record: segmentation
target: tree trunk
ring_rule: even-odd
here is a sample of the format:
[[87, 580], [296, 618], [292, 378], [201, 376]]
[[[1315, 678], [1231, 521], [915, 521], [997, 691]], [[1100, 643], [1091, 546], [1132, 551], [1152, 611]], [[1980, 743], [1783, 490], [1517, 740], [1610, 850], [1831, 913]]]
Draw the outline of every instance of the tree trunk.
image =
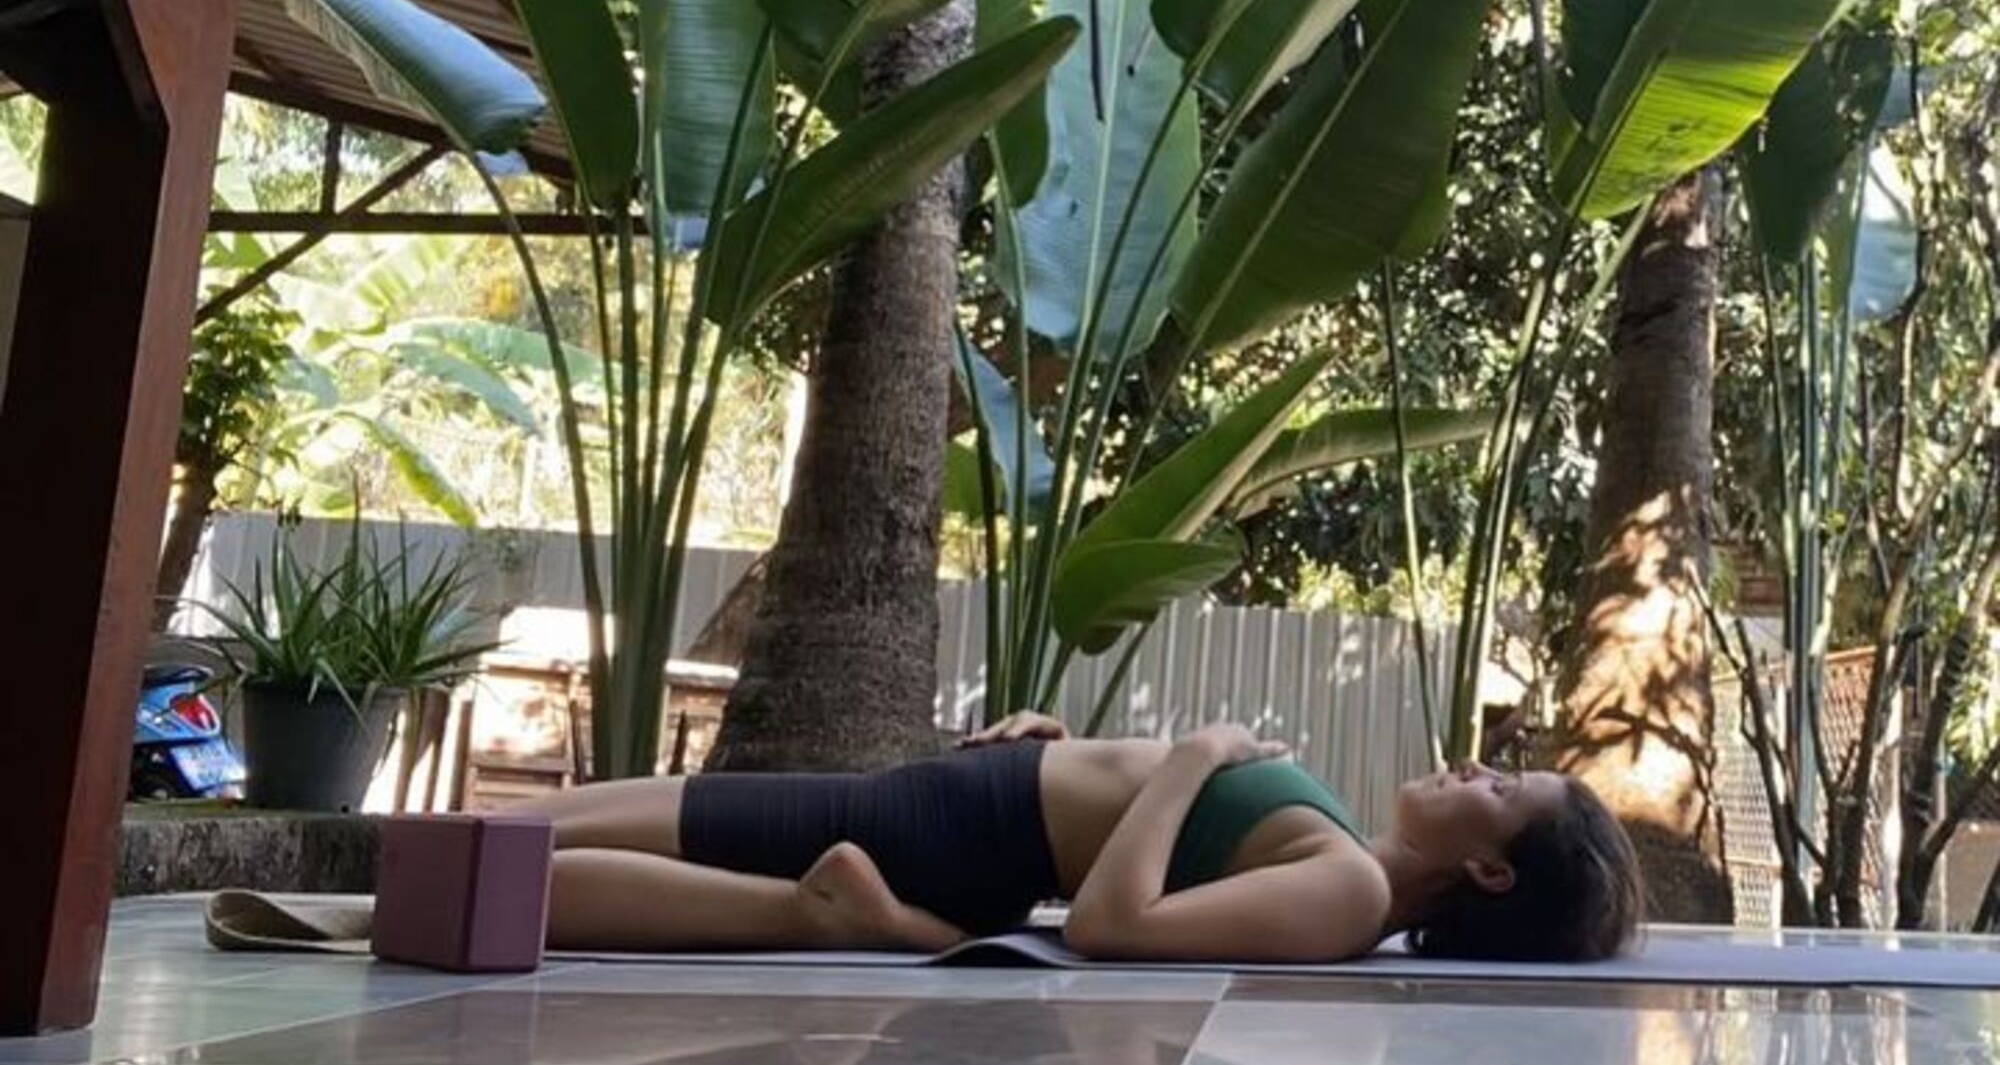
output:
[[178, 599], [183, 591], [216, 499], [219, 471], [205, 463], [193, 462], [185, 465], [161, 555], [156, 578], [156, 594], [152, 623], [153, 632], [164, 632], [180, 606]]
[[[810, 396], [795, 476], [737, 684], [705, 767], [707, 771], [859, 770], [879, 767], [937, 751], [940, 737], [933, 723], [939, 619], [936, 606], [942, 476], [956, 305], [962, 163], [953, 162], [849, 252], [836, 271], [824, 340], [810, 370]], [[864, 60], [864, 103], [873, 107], [967, 54], [971, 28], [970, 3], [956, 0], [876, 46]]]
[[2000, 931], [2000, 863], [1996, 863], [1982, 896], [1981, 904], [1976, 913], [1971, 931], [1980, 934], [1991, 934]]
[[[1964, 612], [1955, 623], [1940, 660], [1928, 706], [1911, 700], [1921, 717], [1905, 727], [1921, 736], [1917, 745], [1904, 751], [1903, 833], [1896, 886], [1898, 894], [1897, 929], [1942, 927], [1942, 914], [1934, 922], [1927, 910], [1936, 864], [1961, 823], [1951, 815], [1965, 812], [1959, 801], [1939, 805], [1940, 780], [1947, 758], [1945, 743], [1950, 716], [1965, 689], [1976, 680], [1988, 640], [1996, 588], [2000, 588], [2000, 539], [1996, 539], [1977, 571]], [[1961, 787], [1981, 791], [1991, 786], [1991, 753]]]
[[682, 658], [716, 665], [740, 666], [744, 658], [750, 631], [762, 600], [770, 555], [766, 553], [759, 556], [730, 589], [712, 613]]
[[1715, 240], [1722, 196], [1716, 178], [1705, 170], [1680, 181], [1660, 198], [1620, 278], [1619, 307], [1606, 375], [1608, 392], [1588, 536], [1595, 560], [1582, 578], [1575, 635], [1560, 688], [1566, 726], [1560, 767], [1585, 779], [1604, 799], [1632, 835], [1649, 887], [1652, 920], [1726, 922], [1733, 917], [1732, 892], [1722, 861], [1721, 820], [1712, 791], [1714, 713], [1704, 595], [1710, 564], [1711, 440], [1714, 315], [1719, 256]]

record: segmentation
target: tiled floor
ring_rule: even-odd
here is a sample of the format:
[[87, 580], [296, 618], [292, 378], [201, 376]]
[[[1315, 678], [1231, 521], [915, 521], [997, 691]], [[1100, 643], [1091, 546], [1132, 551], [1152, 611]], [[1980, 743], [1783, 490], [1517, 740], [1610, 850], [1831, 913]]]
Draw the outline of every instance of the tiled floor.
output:
[[[0, 1064], [105, 1062], [223, 1065], [650, 1065], [1002, 1065], [1564, 1065], [1601, 1062], [1619, 1065], [2000, 1065], [2000, 991], [1881, 989], [1782, 990], [1704, 986], [1369, 980], [1012, 969], [814, 969], [588, 964], [552, 965], [529, 977], [450, 976], [344, 957], [215, 954], [202, 943], [196, 903], [185, 898], [120, 902], [110, 932], [99, 1022], [89, 1031], [29, 1040], [0, 1040]], [[1925, 950], [1942, 944], [1918, 936], [1896, 946]]]

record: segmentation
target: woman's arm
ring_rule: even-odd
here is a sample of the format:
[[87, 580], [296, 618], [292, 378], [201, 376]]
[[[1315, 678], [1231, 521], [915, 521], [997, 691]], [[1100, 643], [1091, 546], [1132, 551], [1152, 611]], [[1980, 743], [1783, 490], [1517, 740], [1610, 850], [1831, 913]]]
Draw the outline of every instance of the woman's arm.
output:
[[1388, 885], [1367, 856], [1334, 852], [1241, 874], [1169, 895], [1163, 890], [1173, 845], [1192, 803], [1210, 774], [1223, 766], [1283, 752], [1280, 744], [1261, 744], [1239, 725], [1206, 728], [1176, 744], [1122, 816], [1072, 902], [1064, 936], [1070, 947], [1092, 957], [1258, 960], [1313, 960], [1357, 954], [1375, 946], [1388, 904]]

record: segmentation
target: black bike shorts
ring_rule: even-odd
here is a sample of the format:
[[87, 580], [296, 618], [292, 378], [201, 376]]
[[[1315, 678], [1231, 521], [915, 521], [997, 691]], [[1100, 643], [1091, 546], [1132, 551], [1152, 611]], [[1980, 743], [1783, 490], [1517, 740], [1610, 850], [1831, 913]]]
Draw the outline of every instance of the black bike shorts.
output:
[[853, 841], [873, 859], [896, 896], [976, 936], [1003, 932], [1022, 923], [1036, 903], [1058, 897], [1060, 890], [1040, 802], [1039, 771], [1044, 741], [1022, 741], [970, 748], [873, 773], [724, 773], [691, 775], [684, 787], [679, 824], [682, 858], [705, 866], [797, 880], [834, 843]]

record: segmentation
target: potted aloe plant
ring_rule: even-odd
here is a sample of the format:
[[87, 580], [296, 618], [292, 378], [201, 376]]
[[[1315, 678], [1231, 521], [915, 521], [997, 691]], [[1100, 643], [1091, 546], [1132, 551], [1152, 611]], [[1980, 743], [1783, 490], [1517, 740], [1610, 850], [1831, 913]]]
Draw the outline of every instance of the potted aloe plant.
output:
[[258, 564], [249, 591], [228, 583], [229, 609], [206, 608], [227, 630], [222, 649], [233, 666], [242, 696], [248, 803], [261, 807], [329, 811], [357, 809], [413, 691], [451, 686], [476, 670], [479, 657], [497, 645], [472, 638], [471, 582], [462, 559], [439, 557], [426, 566], [416, 566], [400, 529], [394, 553], [383, 553], [356, 518], [337, 557], [324, 566], [310, 567], [299, 560], [286, 529], [274, 540], [268, 565]]

